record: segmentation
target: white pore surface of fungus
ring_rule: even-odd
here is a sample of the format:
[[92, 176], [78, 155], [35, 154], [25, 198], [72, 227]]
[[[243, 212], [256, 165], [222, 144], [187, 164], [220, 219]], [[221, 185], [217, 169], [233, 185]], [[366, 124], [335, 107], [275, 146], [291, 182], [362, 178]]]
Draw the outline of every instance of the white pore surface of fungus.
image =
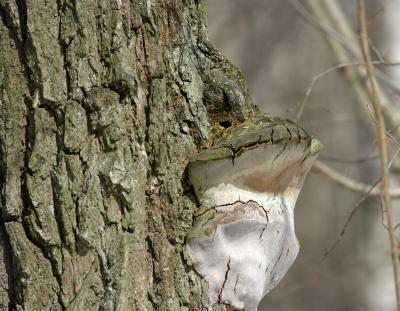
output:
[[208, 281], [210, 299], [212, 303], [221, 303], [229, 305], [238, 310], [255, 311], [260, 301], [283, 277], [296, 258], [299, 250], [299, 245], [295, 234], [293, 213], [296, 200], [305, 177], [317, 155], [310, 153], [311, 141], [305, 143], [289, 144], [264, 144], [242, 152], [240, 156], [209, 161], [199, 161], [191, 163], [189, 167], [189, 176], [201, 206], [213, 210], [212, 218], [197, 226], [212, 223], [212, 230], [202, 236], [196, 235], [188, 240], [188, 250], [196, 266], [196, 270]]

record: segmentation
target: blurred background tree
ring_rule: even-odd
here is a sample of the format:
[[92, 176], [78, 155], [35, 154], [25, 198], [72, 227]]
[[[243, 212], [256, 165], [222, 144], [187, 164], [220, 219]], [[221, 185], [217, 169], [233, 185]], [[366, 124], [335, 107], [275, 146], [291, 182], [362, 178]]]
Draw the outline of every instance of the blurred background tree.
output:
[[[363, 62], [358, 40], [358, 26], [356, 14], [356, 1], [312, 0], [303, 1], [255, 0], [209, 0], [208, 6], [210, 40], [246, 74], [253, 102], [263, 111], [294, 119], [297, 114], [314, 77], [339, 64]], [[366, 198], [360, 205], [339, 243], [332, 249], [357, 202], [363, 195], [339, 186], [331, 180], [314, 171], [309, 176], [298, 201], [296, 211], [296, 229], [301, 245], [300, 255], [294, 265], [281, 283], [266, 297], [258, 310], [268, 310], [392, 310], [395, 305], [395, 293], [388, 235], [382, 222], [383, 214], [379, 198]], [[347, 177], [370, 185], [380, 177], [379, 164], [374, 121], [368, 108], [367, 80], [363, 69], [358, 66], [350, 66], [339, 69], [334, 69], [316, 81], [299, 122], [307, 130], [319, 138], [325, 146], [319, 160]], [[400, 5], [398, 1], [367, 1], [368, 28], [375, 60], [383, 62], [395, 62], [400, 60], [400, 36], [398, 32]], [[379, 75], [385, 102], [389, 129], [397, 136], [396, 118], [399, 110], [398, 100], [399, 92], [396, 88], [400, 79], [400, 68], [393, 66], [379, 66]], [[398, 186], [398, 170], [395, 162], [391, 177], [391, 188]], [[393, 199], [394, 216], [398, 215], [399, 201]], [[392, 140], [391, 151], [392, 156], [398, 147]]]

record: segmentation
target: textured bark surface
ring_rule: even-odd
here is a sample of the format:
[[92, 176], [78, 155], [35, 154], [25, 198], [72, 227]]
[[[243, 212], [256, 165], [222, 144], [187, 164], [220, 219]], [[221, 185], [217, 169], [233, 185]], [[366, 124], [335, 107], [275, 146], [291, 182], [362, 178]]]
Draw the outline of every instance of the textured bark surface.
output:
[[219, 130], [243, 119], [253, 110], [242, 75], [211, 46], [207, 38], [204, 1], [188, 0], [159, 1], [139, 0], [0, 0], [0, 280], [0, 310], [225, 310], [225, 305], [210, 306], [205, 282], [196, 273], [183, 247], [197, 204], [185, 172], [188, 159], [200, 148], [210, 143]]

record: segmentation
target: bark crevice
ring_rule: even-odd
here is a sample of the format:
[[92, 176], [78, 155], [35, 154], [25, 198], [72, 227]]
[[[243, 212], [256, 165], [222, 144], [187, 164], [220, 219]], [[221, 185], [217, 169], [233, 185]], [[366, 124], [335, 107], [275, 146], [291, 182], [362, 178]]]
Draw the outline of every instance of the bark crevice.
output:
[[[48, 2], [39, 0], [34, 3], [23, 0], [13, 1], [3, 0], [0, 7], [0, 187], [15, 187], [18, 200], [9, 194], [1, 194], [1, 229], [6, 234], [7, 246], [0, 245], [10, 257], [4, 260], [9, 287], [12, 286], [9, 306], [35, 310], [198, 310], [211, 308], [206, 293], [206, 283], [193, 269], [184, 247], [187, 234], [193, 224], [193, 216], [198, 204], [185, 174], [188, 158], [219, 135], [221, 121], [234, 125], [254, 110], [240, 73], [207, 41], [205, 3], [201, 1], [176, 1], [170, 4], [93, 0]], [[19, 171], [16, 186], [8, 176], [11, 166]], [[210, 107], [223, 107], [224, 119], [218, 120], [215, 108], [210, 115]]]

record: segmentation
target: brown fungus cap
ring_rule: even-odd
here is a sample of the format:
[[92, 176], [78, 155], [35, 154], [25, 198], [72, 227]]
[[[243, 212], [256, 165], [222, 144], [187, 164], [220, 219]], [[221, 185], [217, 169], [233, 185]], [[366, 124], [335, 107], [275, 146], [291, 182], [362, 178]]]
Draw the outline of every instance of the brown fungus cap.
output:
[[242, 187], [252, 188], [257, 191], [266, 192], [283, 192], [290, 183], [299, 188], [305, 174], [310, 167], [308, 159], [318, 154], [321, 149], [320, 141], [314, 139], [295, 123], [290, 120], [274, 117], [268, 114], [260, 113], [238, 126], [227, 130], [213, 147], [203, 150], [191, 158], [189, 166], [189, 175], [198, 196], [208, 188], [224, 182], [224, 178], [228, 181], [238, 184]]

